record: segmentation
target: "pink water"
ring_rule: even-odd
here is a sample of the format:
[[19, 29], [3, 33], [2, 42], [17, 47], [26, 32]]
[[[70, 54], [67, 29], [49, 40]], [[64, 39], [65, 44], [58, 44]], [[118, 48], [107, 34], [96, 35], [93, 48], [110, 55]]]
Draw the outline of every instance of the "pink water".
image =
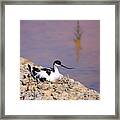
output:
[[76, 69], [71, 70], [63, 69], [65, 68], [60, 68], [60, 72], [65, 75], [68, 74], [72, 78], [76, 80], [78, 80], [86, 86], [90, 88], [92, 88], [100, 92], [100, 21], [98, 20], [81, 20], [79, 21], [80, 25], [80, 28], [82, 32], [81, 40], [80, 45], [81, 43], [81, 48], [77, 54], [76, 53], [76, 45], [74, 41], [75, 39], [76, 21], [46, 21], [36, 20], [38, 21], [32, 20], [21, 20], [20, 23], [20, 55], [31, 60], [36, 64], [44, 66], [51, 66], [53, 61], [56, 59], [58, 59], [62, 61], [62, 63], [70, 67], [74, 67]]

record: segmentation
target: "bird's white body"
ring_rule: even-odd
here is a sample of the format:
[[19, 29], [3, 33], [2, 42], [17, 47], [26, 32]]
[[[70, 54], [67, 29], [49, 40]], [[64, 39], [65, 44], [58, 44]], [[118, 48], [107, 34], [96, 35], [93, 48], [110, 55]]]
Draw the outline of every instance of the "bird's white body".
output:
[[[56, 79], [60, 79], [64, 76], [61, 74], [60, 73], [57, 67], [57, 66], [54, 66], [54, 73], [52, 70], [49, 76], [46, 72], [46, 71], [41, 70], [40, 72], [37, 72], [36, 76], [38, 76], [40, 78], [46, 78], [46, 80], [51, 81], [58, 80]], [[46, 68], [49, 69], [51, 68]]]
[[41, 68], [39, 71], [39, 69], [34, 67], [32, 70], [30, 65], [28, 65], [28, 67], [30, 72], [33, 77], [38, 80], [43, 81], [45, 80], [52, 81], [59, 79], [60, 79], [64, 76], [61, 74], [60, 73], [58, 69], [59, 65], [60, 66], [64, 67], [68, 69], [72, 69], [73, 68], [69, 68], [61, 64], [62, 63], [58, 60], [56, 60], [55, 62], [54, 60], [53, 67], [54, 68], [45, 68], [47, 67]]
[[50, 75], [49, 75], [45, 72], [47, 71], [41, 71], [40, 73], [40, 77], [43, 78], [45, 77], [48, 81], [53, 81], [57, 79], [61, 79], [63, 76], [64, 75], [60, 74], [58, 69], [56, 65], [54, 68], [55, 69], [54, 73], [52, 70]]

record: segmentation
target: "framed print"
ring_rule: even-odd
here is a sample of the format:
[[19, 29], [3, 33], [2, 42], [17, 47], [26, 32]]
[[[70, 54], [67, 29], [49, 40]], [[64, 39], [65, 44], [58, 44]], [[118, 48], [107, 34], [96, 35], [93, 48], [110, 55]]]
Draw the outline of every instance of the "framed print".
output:
[[1, 117], [3, 119], [74, 119], [119, 119], [119, 58], [119, 8], [120, 6], [118, 1], [104, 1], [83, 1], [78, 1], [8, 1], [2, 1], [1, 4], [1, 66]]

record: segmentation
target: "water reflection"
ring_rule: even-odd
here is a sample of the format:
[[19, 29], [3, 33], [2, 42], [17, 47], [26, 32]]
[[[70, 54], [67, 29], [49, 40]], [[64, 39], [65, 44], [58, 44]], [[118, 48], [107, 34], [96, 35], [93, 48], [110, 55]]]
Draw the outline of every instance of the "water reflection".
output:
[[75, 33], [75, 37], [74, 42], [75, 46], [76, 58], [76, 62], [79, 63], [80, 61], [80, 56], [81, 42], [81, 37], [82, 33], [80, 29], [79, 21], [77, 21], [77, 24]]
[[81, 44], [80, 39], [76, 39], [78, 40], [74, 40], [75, 46], [76, 58], [76, 62], [79, 63], [80, 61], [80, 52], [81, 46], [80, 42]]

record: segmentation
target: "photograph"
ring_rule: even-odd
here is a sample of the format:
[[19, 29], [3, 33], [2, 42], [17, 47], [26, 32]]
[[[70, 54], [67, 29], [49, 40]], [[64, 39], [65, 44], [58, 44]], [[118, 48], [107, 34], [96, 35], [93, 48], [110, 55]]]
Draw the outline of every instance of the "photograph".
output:
[[100, 100], [100, 20], [20, 20], [20, 100]]
[[119, 62], [119, 15], [120, 5], [117, 0], [86, 1], [88, 0], [70, 1], [72, 0], [64, 1], [10, 1], [1, 2], [1, 42], [1, 82], [1, 89], [0, 102], [1, 109], [0, 118], [5, 119], [71, 119], [112, 119], [119, 119]]

